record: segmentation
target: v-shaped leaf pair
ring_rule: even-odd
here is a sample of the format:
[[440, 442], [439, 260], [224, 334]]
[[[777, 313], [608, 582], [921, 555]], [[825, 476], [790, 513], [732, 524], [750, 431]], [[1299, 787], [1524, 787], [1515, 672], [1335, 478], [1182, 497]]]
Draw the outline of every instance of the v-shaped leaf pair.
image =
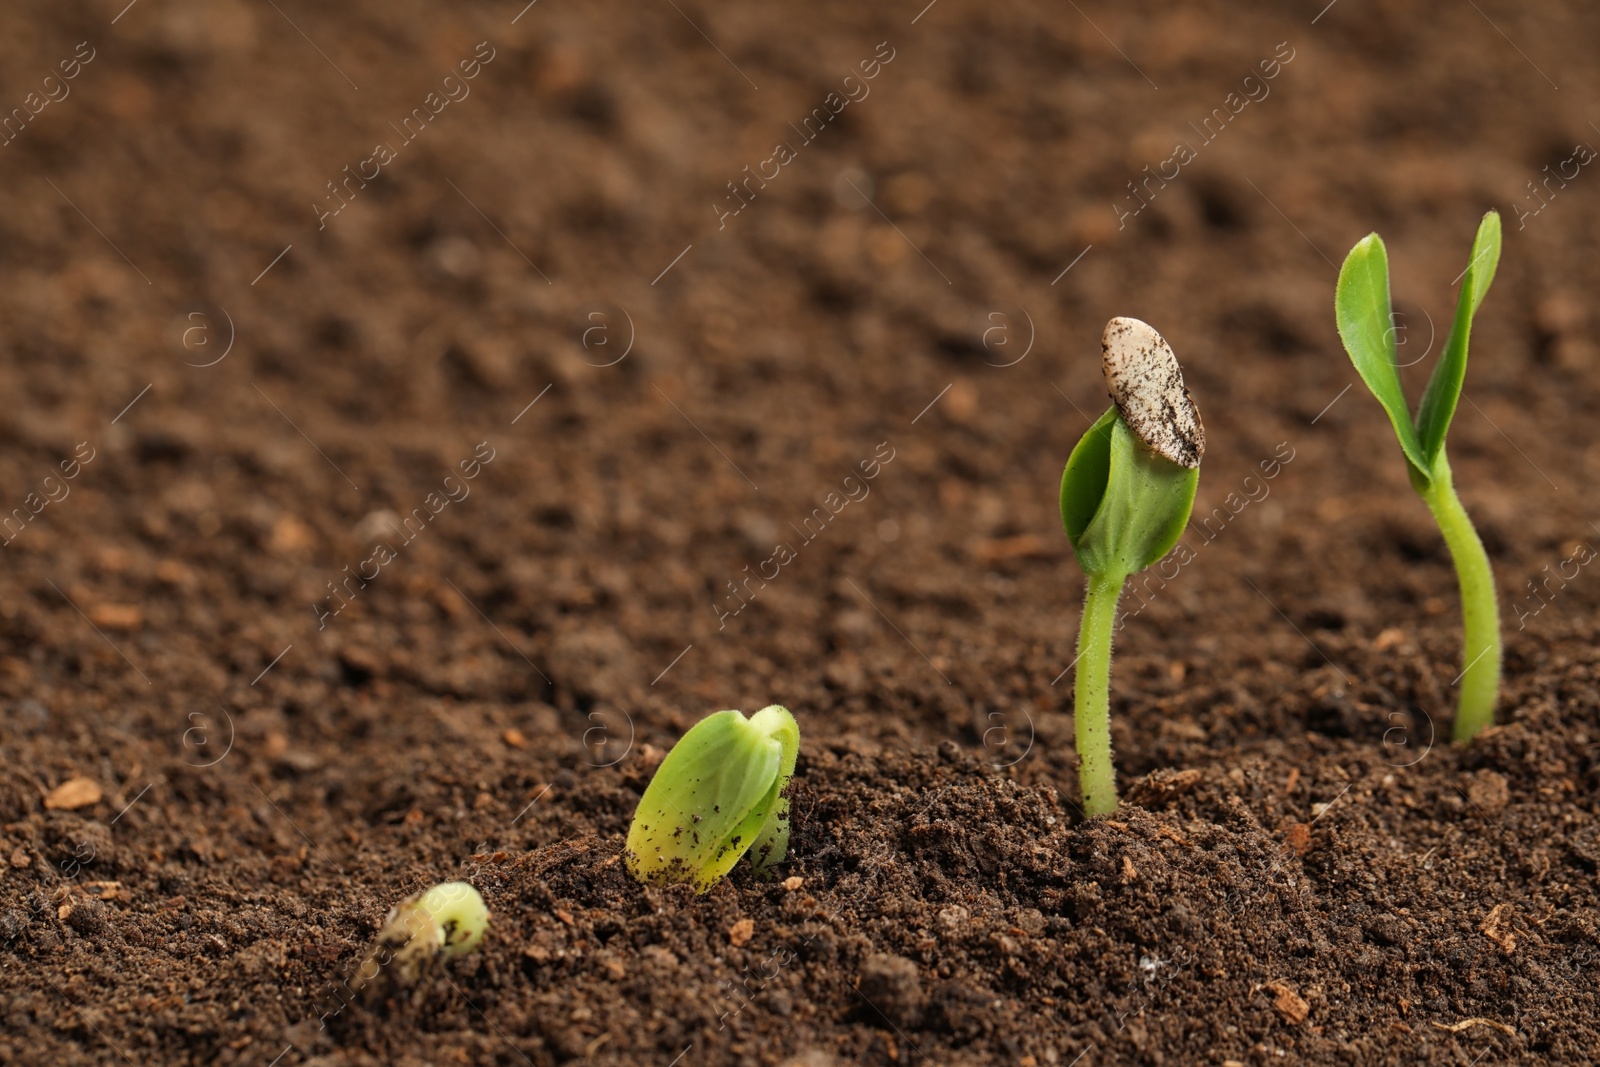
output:
[[1360, 376], [1385, 409], [1408, 461], [1424, 483], [1431, 481], [1461, 394], [1467, 361], [1468, 343], [1473, 318], [1495, 275], [1501, 249], [1501, 226], [1498, 214], [1492, 210], [1483, 216], [1473, 245], [1471, 262], [1464, 273], [1456, 311], [1448, 339], [1413, 420], [1399, 379], [1386, 247], [1376, 232], [1366, 236], [1351, 250], [1341, 270], [1336, 293], [1336, 316], [1340, 336]]

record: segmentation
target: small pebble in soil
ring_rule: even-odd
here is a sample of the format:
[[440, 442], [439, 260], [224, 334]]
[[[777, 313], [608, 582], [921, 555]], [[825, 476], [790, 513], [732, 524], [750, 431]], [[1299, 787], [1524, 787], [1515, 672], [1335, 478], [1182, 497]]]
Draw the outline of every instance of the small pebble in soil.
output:
[[924, 999], [920, 978], [915, 963], [903, 957], [889, 954], [871, 954], [862, 962], [858, 987], [861, 994], [868, 1004], [892, 1024], [902, 1028], [914, 1026], [921, 1016]]
[[76, 898], [58, 908], [58, 916], [77, 933], [85, 937], [93, 938], [103, 933], [106, 929], [109, 910], [97, 900], [90, 898]]
[[10, 908], [0, 913], [0, 943], [8, 944], [20, 937], [29, 924], [29, 915], [20, 909]]
[[941, 908], [937, 915], [937, 922], [944, 937], [948, 939], [960, 935], [967, 925], [970, 918], [970, 911], [960, 904], [952, 904]]
[[1496, 815], [1506, 807], [1510, 799], [1510, 792], [1507, 780], [1503, 775], [1491, 770], [1479, 770], [1467, 790], [1468, 800], [1486, 815]]
[[1309, 1017], [1310, 1005], [1302, 996], [1285, 982], [1278, 978], [1265, 984], [1263, 988], [1273, 993], [1272, 1007], [1288, 1022], [1297, 1025]]
[[1376, 943], [1387, 946], [1395, 946], [1403, 944], [1407, 939], [1406, 927], [1403, 922], [1393, 915], [1383, 915], [1369, 922], [1366, 928], [1367, 935]]
[[49, 721], [49, 712], [45, 705], [33, 698], [25, 698], [16, 705], [18, 716], [24, 728], [31, 732], [43, 727]]
[[102, 798], [102, 791], [98, 783], [91, 779], [79, 776], [67, 779], [49, 792], [44, 799], [44, 808], [54, 810], [72, 810], [97, 804]]

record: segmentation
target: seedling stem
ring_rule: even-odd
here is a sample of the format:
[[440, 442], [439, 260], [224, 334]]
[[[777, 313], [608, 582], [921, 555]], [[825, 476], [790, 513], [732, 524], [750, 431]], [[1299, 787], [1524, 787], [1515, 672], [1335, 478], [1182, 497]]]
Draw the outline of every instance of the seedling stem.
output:
[[1496, 273], [1501, 246], [1501, 223], [1496, 211], [1482, 217], [1463, 278], [1450, 334], [1414, 417], [1409, 409], [1397, 370], [1395, 332], [1386, 248], [1376, 232], [1359, 241], [1346, 258], [1336, 287], [1335, 312], [1340, 336], [1354, 367], [1387, 413], [1407, 463], [1411, 484], [1435, 517], [1455, 564], [1463, 609], [1463, 670], [1456, 680], [1461, 687], [1453, 730], [1454, 741], [1466, 742], [1492, 723], [1502, 663], [1499, 617], [1493, 578], [1486, 551], [1455, 491], [1445, 448], [1446, 436], [1462, 393], [1472, 321]]
[[1085, 814], [1091, 817], [1112, 813], [1118, 805], [1110, 733], [1109, 684], [1113, 632], [1118, 602], [1126, 580], [1124, 575], [1108, 573], [1089, 575], [1079, 636], [1075, 683], [1075, 743], [1080, 760], [1079, 777]]
[[1424, 485], [1413, 484], [1433, 514], [1451, 554], [1458, 578], [1463, 611], [1464, 646], [1463, 661], [1466, 665], [1459, 679], [1461, 689], [1453, 731], [1453, 740], [1464, 743], [1492, 723], [1501, 668], [1500, 620], [1493, 576], [1485, 548], [1455, 490], [1448, 460], [1442, 450], [1434, 464], [1433, 477]]

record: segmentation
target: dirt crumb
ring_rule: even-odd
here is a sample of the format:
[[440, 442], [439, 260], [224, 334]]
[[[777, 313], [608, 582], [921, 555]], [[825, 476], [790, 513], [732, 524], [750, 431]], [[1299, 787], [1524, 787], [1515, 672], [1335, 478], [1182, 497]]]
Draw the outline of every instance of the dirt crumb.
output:
[[73, 810], [94, 805], [102, 801], [103, 793], [99, 784], [92, 779], [80, 776], [68, 779], [50, 791], [44, 798], [44, 807], [53, 810]]
[[1486, 769], [1476, 772], [1467, 791], [1470, 802], [1487, 815], [1496, 816], [1505, 809], [1510, 799], [1510, 789], [1508, 781], [1505, 776], [1495, 771]]
[[1304, 998], [1286, 983], [1280, 980], [1275, 980], [1266, 984], [1265, 988], [1273, 992], [1273, 1007], [1287, 1022], [1298, 1025], [1306, 1020], [1310, 1011], [1310, 1005]]
[[904, 1027], [915, 1026], [922, 1013], [924, 999], [920, 977], [915, 962], [900, 956], [881, 953], [868, 955], [861, 964], [858, 985], [859, 992], [870, 1007], [896, 1026]]

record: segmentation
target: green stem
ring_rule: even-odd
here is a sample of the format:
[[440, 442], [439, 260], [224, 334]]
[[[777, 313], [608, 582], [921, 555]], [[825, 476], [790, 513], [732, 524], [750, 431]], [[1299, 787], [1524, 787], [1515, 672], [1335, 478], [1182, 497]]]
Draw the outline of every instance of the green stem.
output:
[[1115, 811], [1117, 801], [1110, 732], [1109, 687], [1112, 639], [1118, 602], [1125, 580], [1123, 575], [1089, 575], [1079, 636], [1075, 683], [1075, 742], [1080, 761], [1079, 779], [1085, 813], [1091, 818]]
[[1449, 548], [1458, 576], [1464, 623], [1463, 671], [1460, 680], [1461, 689], [1452, 737], [1456, 742], [1467, 742], [1492, 723], [1499, 684], [1501, 665], [1501, 647], [1499, 617], [1494, 581], [1487, 553], [1468, 515], [1454, 489], [1452, 474], [1444, 452], [1440, 452], [1430, 481], [1418, 491], [1431, 510]]

